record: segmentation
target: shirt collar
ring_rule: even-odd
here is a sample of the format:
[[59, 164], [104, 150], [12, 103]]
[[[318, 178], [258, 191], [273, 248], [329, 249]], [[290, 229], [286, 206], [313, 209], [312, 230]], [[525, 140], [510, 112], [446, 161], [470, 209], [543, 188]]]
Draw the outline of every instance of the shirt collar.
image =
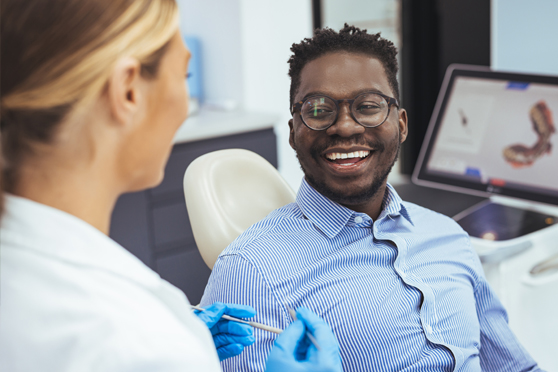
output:
[[402, 215], [406, 219], [413, 225], [409, 212], [405, 206], [402, 200], [396, 191], [391, 184], [387, 183], [386, 186], [386, 191], [384, 195], [382, 206], [382, 211], [380, 214], [379, 219], [380, 219], [386, 216], [395, 216]]
[[148, 287], [157, 286], [160, 280], [158, 275], [148, 268], [136, 257], [106, 235], [84, 221], [72, 215], [57, 209], [20, 197], [7, 194], [5, 200], [5, 213], [0, 221], [1, 240], [9, 246], [16, 246], [20, 249], [24, 249], [75, 265], [86, 267], [94, 267], [128, 279]]
[[[321, 194], [308, 184], [304, 177], [297, 195], [296, 201], [305, 217], [312, 221], [317, 228], [330, 238], [334, 238], [347, 224], [351, 220], [354, 214], [360, 214], [331, 200]], [[382, 209], [378, 221], [388, 216], [393, 217], [401, 215], [407, 219], [412, 224], [410, 216], [401, 199], [393, 187], [388, 182], [382, 205]]]

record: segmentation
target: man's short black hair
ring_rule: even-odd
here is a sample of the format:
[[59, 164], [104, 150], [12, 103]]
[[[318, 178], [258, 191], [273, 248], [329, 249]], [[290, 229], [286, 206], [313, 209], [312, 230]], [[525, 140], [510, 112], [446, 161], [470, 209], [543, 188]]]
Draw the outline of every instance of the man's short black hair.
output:
[[291, 77], [290, 96], [290, 107], [292, 108], [294, 102], [294, 98], [301, 84], [301, 72], [304, 66], [309, 62], [331, 52], [347, 52], [368, 55], [378, 59], [382, 64], [385, 70], [389, 84], [394, 93], [396, 99], [399, 101], [399, 91], [397, 78], [398, 66], [396, 57], [397, 53], [397, 49], [392, 42], [381, 37], [380, 33], [374, 34], [368, 34], [366, 29], [360, 29], [354, 26], [350, 26], [345, 23], [344, 28], [337, 32], [329, 28], [320, 29], [315, 31], [315, 35], [311, 38], [306, 38], [298, 44], [293, 44], [291, 48], [293, 55], [289, 58], [288, 62], [290, 66], [289, 71], [289, 76]]

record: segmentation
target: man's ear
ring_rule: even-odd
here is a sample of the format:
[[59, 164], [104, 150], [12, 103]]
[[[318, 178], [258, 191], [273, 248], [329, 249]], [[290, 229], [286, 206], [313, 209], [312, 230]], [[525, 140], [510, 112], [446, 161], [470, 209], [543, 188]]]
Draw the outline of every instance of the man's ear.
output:
[[405, 141], [407, 137], [408, 133], [408, 119], [407, 114], [405, 109], [398, 109], [399, 118], [398, 122], [401, 136], [401, 143]]
[[118, 60], [109, 78], [107, 86], [107, 96], [111, 115], [115, 121], [120, 124], [125, 124], [129, 122], [139, 109], [139, 102], [141, 98], [140, 86], [141, 74], [141, 66], [138, 60], [134, 58], [128, 57]]
[[289, 134], [289, 143], [292, 148], [295, 149], [294, 136], [294, 128], [293, 119], [289, 119], [288, 124], [290, 129]]

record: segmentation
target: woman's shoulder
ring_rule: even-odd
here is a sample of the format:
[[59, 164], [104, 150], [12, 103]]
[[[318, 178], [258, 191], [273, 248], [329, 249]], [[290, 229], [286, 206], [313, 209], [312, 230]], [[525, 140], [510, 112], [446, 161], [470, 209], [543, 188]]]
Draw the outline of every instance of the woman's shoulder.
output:
[[[17, 356], [16, 349], [37, 353], [37, 360], [43, 360], [47, 365], [63, 359], [71, 360], [73, 353], [82, 354], [83, 358], [91, 357], [104, 359], [106, 363], [118, 365], [126, 362], [123, 354], [133, 355], [135, 360], [143, 360], [140, 351], [149, 349], [154, 354], [176, 362], [190, 358], [194, 360], [212, 359], [207, 350], [211, 351], [210, 336], [203, 337], [203, 324], [199, 324], [191, 313], [187, 299], [179, 290], [163, 280], [152, 281], [152, 276], [144, 282], [94, 266], [84, 266], [13, 246], [3, 246], [1, 251], [1, 283], [2, 305], [0, 309], [2, 325], [0, 352], [13, 358]], [[189, 352], [193, 345], [201, 345], [197, 352], [198, 358]], [[180, 356], [179, 348], [185, 356]], [[157, 335], [165, 334], [163, 339]]]

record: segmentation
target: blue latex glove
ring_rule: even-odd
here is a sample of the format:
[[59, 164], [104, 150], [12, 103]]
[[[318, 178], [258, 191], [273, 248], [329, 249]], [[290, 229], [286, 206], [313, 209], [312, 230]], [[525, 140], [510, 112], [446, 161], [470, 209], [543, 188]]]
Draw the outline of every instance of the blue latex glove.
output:
[[211, 332], [219, 358], [222, 361], [228, 358], [238, 355], [243, 351], [245, 347], [254, 344], [253, 327], [249, 325], [223, 319], [220, 318], [224, 314], [239, 318], [249, 318], [254, 316], [256, 312], [251, 306], [231, 304], [227, 304], [216, 302], [210, 306], [205, 308], [205, 311], [194, 311], [194, 314], [205, 323]]
[[[342, 372], [342, 366], [339, 351], [339, 345], [329, 326], [319, 317], [308, 309], [300, 307], [297, 312], [297, 320], [288, 327], [276, 340], [274, 346], [269, 353], [266, 365], [266, 372]], [[320, 351], [311, 343], [306, 335], [307, 330], [315, 337], [320, 348]]]

